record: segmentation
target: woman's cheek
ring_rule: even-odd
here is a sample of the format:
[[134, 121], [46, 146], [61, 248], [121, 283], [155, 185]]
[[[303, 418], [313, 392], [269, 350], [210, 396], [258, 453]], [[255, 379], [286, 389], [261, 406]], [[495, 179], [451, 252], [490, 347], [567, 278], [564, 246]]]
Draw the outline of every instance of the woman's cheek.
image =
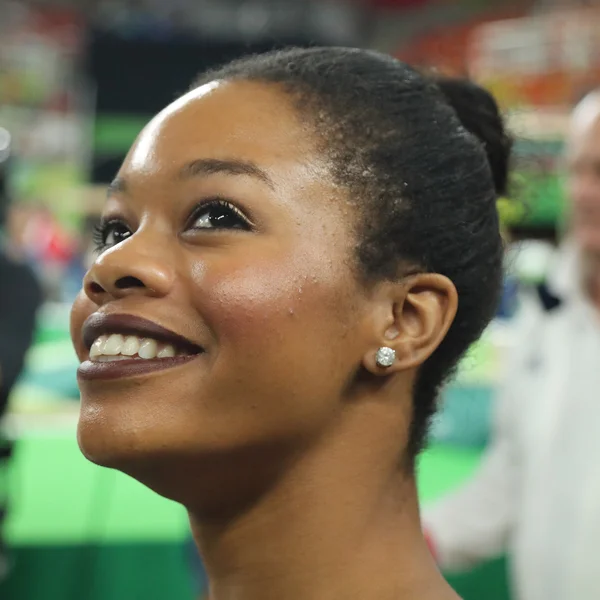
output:
[[250, 336], [257, 342], [273, 333], [298, 317], [305, 302], [295, 279], [287, 274], [284, 269], [258, 269], [254, 268], [232, 274], [213, 282], [209, 281], [207, 287], [210, 291], [205, 298], [204, 307], [205, 316], [210, 326], [214, 328], [217, 338], [240, 339]]
[[332, 244], [332, 236], [321, 236], [316, 240], [292, 233], [282, 241], [269, 239], [251, 240], [234, 248], [226, 249], [190, 267], [193, 300], [196, 312], [212, 331], [219, 344], [232, 345], [248, 341], [256, 351], [261, 345], [279, 341], [287, 345], [296, 338], [319, 337], [338, 333], [339, 327], [346, 328], [356, 293], [355, 278], [348, 265], [346, 253], [341, 244]]
[[70, 332], [72, 341], [79, 360], [83, 360], [86, 353], [82, 339], [82, 330], [85, 320], [98, 308], [85, 294], [82, 289], [78, 294], [71, 309], [70, 320]]

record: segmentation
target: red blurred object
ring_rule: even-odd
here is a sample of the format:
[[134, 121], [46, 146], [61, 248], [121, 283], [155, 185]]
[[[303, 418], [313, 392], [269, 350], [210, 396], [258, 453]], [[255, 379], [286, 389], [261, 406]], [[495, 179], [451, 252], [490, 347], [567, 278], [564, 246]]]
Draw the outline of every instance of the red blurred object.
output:
[[471, 37], [476, 28], [489, 21], [520, 17], [524, 14], [522, 10], [509, 9], [494, 12], [459, 25], [438, 27], [426, 34], [416, 37], [406, 46], [401, 48], [395, 53], [396, 57], [410, 64], [425, 67], [433, 67], [440, 71], [450, 75], [465, 76], [468, 72], [468, 56]]
[[70, 261], [76, 251], [76, 243], [63, 229], [52, 214], [47, 209], [43, 208], [28, 213], [28, 218], [23, 230], [20, 242], [29, 256], [43, 263], [55, 263], [64, 264]]
[[56, 7], [51, 8], [40, 8], [31, 12], [31, 17], [30, 26], [32, 30], [41, 35], [49, 35], [58, 37], [64, 45], [70, 48], [78, 49], [82, 38], [84, 23], [83, 17], [77, 11]]
[[435, 544], [431, 535], [430, 532], [426, 531], [423, 532], [424, 538], [429, 549], [431, 554], [436, 561], [437, 559], [437, 553], [436, 549]]
[[600, 79], [600, 38], [598, 24], [600, 17], [600, 8], [588, 7], [532, 16], [528, 18], [485, 25], [475, 33], [471, 41], [470, 60], [471, 74], [491, 91], [505, 108], [514, 107], [561, 107], [565, 110], [578, 101], [583, 94], [597, 86]]
[[75, 248], [73, 242], [60, 231], [54, 231], [48, 241], [44, 257], [47, 260], [63, 264], [72, 260], [75, 252]]

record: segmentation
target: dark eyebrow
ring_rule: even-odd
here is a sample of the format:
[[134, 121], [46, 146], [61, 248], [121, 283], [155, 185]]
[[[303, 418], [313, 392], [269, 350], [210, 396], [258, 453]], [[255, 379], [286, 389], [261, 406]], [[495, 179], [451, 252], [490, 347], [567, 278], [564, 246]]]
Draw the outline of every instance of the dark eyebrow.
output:
[[[245, 161], [231, 159], [227, 160], [213, 159], [198, 159], [188, 163], [182, 168], [178, 174], [179, 178], [185, 179], [198, 176], [220, 173], [225, 173], [231, 175], [244, 175], [256, 178], [267, 184], [270, 188], [274, 189], [274, 185], [271, 179], [266, 172], [253, 163]], [[117, 193], [126, 193], [128, 188], [126, 180], [120, 177], [116, 177], [108, 186], [107, 191], [107, 197]]]
[[274, 188], [273, 182], [266, 172], [253, 163], [245, 161], [231, 159], [227, 160], [213, 159], [199, 159], [186, 164], [179, 173], [179, 177], [184, 179], [197, 176], [208, 175], [219, 173], [223, 173], [231, 175], [244, 175], [256, 178], [267, 184], [270, 188]]

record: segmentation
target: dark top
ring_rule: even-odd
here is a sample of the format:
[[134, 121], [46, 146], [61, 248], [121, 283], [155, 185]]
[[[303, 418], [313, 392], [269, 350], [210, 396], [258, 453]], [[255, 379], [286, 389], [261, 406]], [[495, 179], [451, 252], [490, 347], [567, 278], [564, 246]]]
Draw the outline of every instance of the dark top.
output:
[[43, 300], [42, 288], [30, 267], [25, 264], [19, 263], [8, 257], [0, 247], [0, 417], [4, 413], [8, 400], [8, 395], [22, 369], [25, 355], [32, 341], [35, 325], [36, 312]]

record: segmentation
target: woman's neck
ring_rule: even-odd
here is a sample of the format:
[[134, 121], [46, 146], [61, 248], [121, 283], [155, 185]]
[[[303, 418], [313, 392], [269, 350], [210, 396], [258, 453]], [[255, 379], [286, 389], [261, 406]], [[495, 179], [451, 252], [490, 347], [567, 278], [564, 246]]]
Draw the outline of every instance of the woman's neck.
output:
[[[354, 451], [330, 441], [325, 449], [318, 449], [306, 455], [247, 511], [222, 520], [205, 518], [191, 509], [190, 518], [196, 541], [202, 552], [211, 583], [211, 600], [413, 600], [444, 600], [456, 598], [437, 570], [422, 537], [414, 478], [403, 474], [395, 462], [382, 458], [387, 452], [382, 441], [354, 439]], [[356, 451], [361, 443], [370, 444]], [[365, 447], [371, 448], [373, 452], [364, 452]]]

